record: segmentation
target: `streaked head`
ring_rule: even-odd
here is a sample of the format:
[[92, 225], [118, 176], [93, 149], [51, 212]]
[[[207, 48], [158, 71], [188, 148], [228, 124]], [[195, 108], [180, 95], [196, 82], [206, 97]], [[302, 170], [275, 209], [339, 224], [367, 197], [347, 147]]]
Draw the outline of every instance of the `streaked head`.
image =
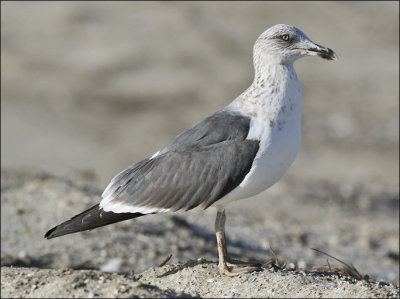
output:
[[275, 60], [278, 63], [285, 64], [289, 64], [302, 57], [307, 55], [310, 56], [317, 56], [329, 60], [336, 60], [337, 58], [336, 54], [330, 49], [314, 43], [300, 30], [294, 26], [283, 24], [278, 24], [268, 29], [259, 36], [254, 46], [254, 53], [255, 57]]

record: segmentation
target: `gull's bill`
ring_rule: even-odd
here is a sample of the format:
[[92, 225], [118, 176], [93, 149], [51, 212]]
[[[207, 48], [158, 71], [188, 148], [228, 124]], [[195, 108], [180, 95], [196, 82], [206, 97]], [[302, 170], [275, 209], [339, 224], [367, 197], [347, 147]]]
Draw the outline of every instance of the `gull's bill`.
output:
[[337, 60], [338, 58], [336, 54], [332, 49], [328, 48], [315, 44], [317, 46], [312, 48], [307, 49], [307, 51], [316, 53], [316, 55], [324, 59], [331, 60]]

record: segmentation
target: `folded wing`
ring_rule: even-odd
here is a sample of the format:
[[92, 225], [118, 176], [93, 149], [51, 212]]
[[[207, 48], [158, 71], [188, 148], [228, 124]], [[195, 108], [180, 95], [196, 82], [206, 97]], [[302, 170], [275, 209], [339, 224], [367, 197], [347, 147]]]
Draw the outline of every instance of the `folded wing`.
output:
[[259, 140], [246, 140], [250, 125], [250, 118], [235, 112], [223, 110], [214, 114], [193, 126], [179, 135], [169, 144], [152, 157], [143, 160], [124, 170], [113, 179], [103, 194], [103, 199], [99, 206], [105, 210], [117, 213], [148, 213], [183, 210], [189, 210], [198, 206], [207, 208], [238, 186], [250, 170], [259, 147]]

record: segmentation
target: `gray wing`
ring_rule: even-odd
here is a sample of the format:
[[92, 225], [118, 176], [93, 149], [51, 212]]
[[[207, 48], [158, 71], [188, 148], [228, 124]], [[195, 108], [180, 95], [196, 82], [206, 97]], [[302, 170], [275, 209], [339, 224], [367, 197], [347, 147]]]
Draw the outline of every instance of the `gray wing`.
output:
[[103, 194], [103, 200], [100, 205], [107, 210], [107, 206], [142, 207], [148, 207], [160, 209], [179, 210], [188, 210], [198, 206], [206, 208], [228, 193], [240, 184], [250, 169], [259, 147], [259, 140], [246, 140], [250, 125], [250, 118], [231, 111], [222, 110], [201, 121], [179, 135], [170, 143], [161, 150], [158, 155], [152, 158], [147, 158], [135, 164], [123, 171], [114, 178]]

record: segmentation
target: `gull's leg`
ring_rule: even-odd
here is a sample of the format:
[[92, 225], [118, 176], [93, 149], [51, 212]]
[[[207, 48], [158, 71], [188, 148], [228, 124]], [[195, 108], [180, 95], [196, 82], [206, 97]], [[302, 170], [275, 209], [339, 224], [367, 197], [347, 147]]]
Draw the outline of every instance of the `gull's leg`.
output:
[[215, 227], [217, 243], [218, 248], [219, 262], [218, 266], [221, 275], [224, 275], [232, 277], [242, 274], [260, 270], [260, 265], [256, 265], [249, 263], [229, 258], [227, 254], [227, 250], [225, 234], [225, 222], [226, 218], [225, 214], [225, 210], [223, 208], [218, 210], [215, 223]]

